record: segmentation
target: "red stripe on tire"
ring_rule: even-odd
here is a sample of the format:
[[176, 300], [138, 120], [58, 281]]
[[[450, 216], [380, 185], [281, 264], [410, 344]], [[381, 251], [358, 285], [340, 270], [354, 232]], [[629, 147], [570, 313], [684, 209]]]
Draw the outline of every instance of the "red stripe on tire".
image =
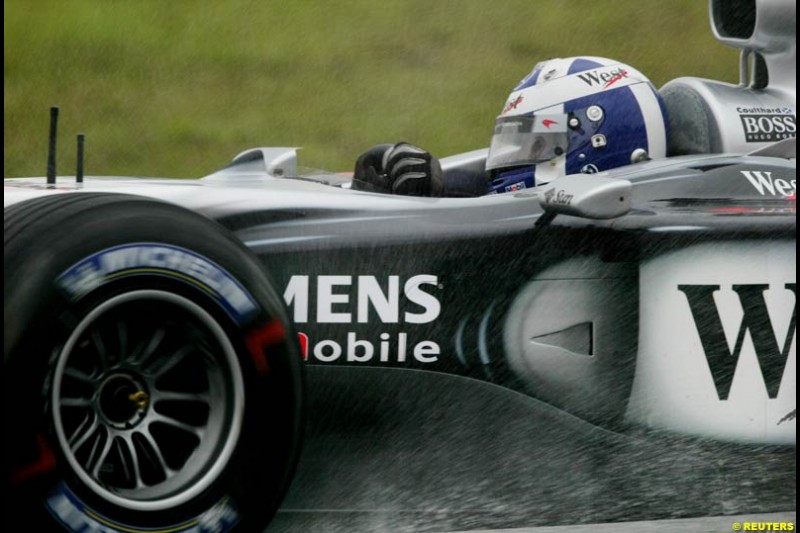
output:
[[281, 343], [285, 340], [285, 330], [282, 323], [277, 319], [272, 319], [265, 324], [260, 328], [253, 331], [248, 335], [247, 343], [248, 349], [259, 374], [266, 374], [270, 371], [265, 352], [264, 348]]

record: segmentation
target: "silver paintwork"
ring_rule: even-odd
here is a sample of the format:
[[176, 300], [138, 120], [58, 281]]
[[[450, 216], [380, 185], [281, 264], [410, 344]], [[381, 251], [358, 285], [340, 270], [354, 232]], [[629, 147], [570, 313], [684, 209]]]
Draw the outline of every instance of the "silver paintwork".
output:
[[[772, 143], [747, 142], [739, 116], [742, 109], [756, 109], [760, 108], [781, 109], [787, 114], [796, 115], [796, 0], [755, 0], [756, 10], [755, 26], [752, 34], [748, 39], [732, 38], [723, 31], [722, 14], [730, 2], [722, 0], [709, 0], [709, 10], [712, 29], [716, 38], [722, 43], [742, 51], [740, 59], [740, 81], [739, 85], [713, 80], [690, 77], [681, 77], [667, 83], [661, 90], [678, 90], [696, 94], [709, 117], [710, 152], [715, 153], [746, 153]], [[769, 81], [766, 87], [755, 87], [752, 63], [753, 53], [762, 56], [767, 68]]]
[[266, 177], [278, 178], [297, 175], [297, 147], [261, 147], [245, 150], [234, 157], [230, 165], [204, 178], [208, 180], [225, 179], [232, 177], [240, 179], [262, 179]]
[[763, 56], [768, 68], [771, 87], [789, 89], [794, 93], [796, 84], [796, 0], [755, 0], [756, 10], [755, 26], [751, 35], [745, 39], [732, 37], [725, 33], [721, 15], [729, 5], [736, 2], [717, 0], [709, 0], [709, 11], [712, 31], [717, 40], [724, 44], [744, 51], [745, 58], [752, 53], [758, 53]]
[[[428, 198], [399, 196], [357, 191], [306, 180], [272, 177], [266, 172], [266, 163], [253, 163], [254, 167], [243, 173], [231, 166], [213, 174], [208, 178], [193, 180], [117, 177], [87, 177], [84, 183], [77, 185], [72, 177], [60, 177], [56, 187], [46, 186], [44, 178], [20, 178], [4, 180], [4, 207], [29, 199], [50, 194], [68, 194], [78, 192], [103, 192], [142, 195], [173, 203], [216, 219], [234, 214], [266, 211], [274, 209], [287, 209], [331, 216], [352, 217], [355, 211], [361, 217], [407, 216], [410, 220], [422, 213], [442, 219], [446, 231], [490, 234], [497, 229], [487, 224], [495, 220], [541, 214], [542, 210], [536, 196], [503, 194], [471, 198]], [[672, 181], [696, 172], [690, 169], [703, 165], [781, 165], [793, 174], [796, 168], [793, 160], [751, 156], [723, 155], [716, 154], [675, 157], [648, 161], [590, 175], [580, 175], [585, 187], [592, 188], [592, 183], [605, 183], [607, 178], [622, 179], [639, 182]], [[451, 173], [473, 174], [485, 159], [486, 149], [443, 159], [443, 171]], [[250, 240], [296, 236], [261, 232], [255, 228], [246, 235]], [[425, 233], [435, 238], [436, 228], [427, 227]], [[547, 186], [556, 188], [561, 182], [557, 180]], [[376, 231], [385, 231], [384, 227], [375, 225]]]
[[623, 179], [583, 174], [579, 174], [559, 178], [541, 187], [538, 196], [541, 207], [547, 212], [577, 216], [582, 218], [599, 219], [608, 219], [620, 217], [630, 211], [631, 191], [631, 183]]

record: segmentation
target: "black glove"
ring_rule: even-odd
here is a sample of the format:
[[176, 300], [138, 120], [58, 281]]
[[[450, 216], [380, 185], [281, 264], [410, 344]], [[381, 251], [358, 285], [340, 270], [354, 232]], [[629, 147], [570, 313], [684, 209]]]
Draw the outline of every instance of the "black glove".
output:
[[437, 158], [431, 154], [415, 146], [402, 142], [393, 145], [387, 144], [374, 146], [362, 154], [357, 160], [351, 188], [358, 190], [413, 196], [441, 196], [443, 187], [441, 166]]

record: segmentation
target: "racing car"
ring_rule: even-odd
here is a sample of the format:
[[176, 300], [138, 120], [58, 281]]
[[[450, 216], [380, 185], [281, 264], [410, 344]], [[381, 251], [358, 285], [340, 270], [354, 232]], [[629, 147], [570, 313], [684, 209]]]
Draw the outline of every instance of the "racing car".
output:
[[[795, 446], [796, 366], [795, 3], [711, 0], [712, 27], [718, 40], [743, 50], [741, 85], [681, 77], [662, 88], [672, 129], [668, 156], [593, 174], [566, 175], [533, 189], [474, 198], [405, 197], [351, 190], [347, 174], [299, 171], [296, 148], [247, 149], [221, 170], [197, 180], [90, 177], [85, 179], [25, 178], [4, 180], [4, 417], [7, 428], [5, 455], [6, 490], [15, 509], [74, 531], [220, 531], [261, 528], [274, 514], [291, 481], [301, 446], [304, 411], [304, 367], [407, 369], [458, 375], [528, 394], [588, 423], [619, 432], [644, 429], [726, 442], [791, 447]], [[488, 158], [486, 149], [442, 158], [442, 173], [452, 179], [481, 179]]]

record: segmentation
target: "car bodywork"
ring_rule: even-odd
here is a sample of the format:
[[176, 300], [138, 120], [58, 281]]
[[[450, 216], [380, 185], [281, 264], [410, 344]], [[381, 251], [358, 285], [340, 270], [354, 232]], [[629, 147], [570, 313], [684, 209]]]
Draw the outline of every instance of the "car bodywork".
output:
[[[787, 29], [785, 12], [796, 9], [785, 2], [756, 2], [757, 12], [749, 30], [730, 25], [724, 7], [742, 4], [711, 1], [712, 25], [719, 40], [742, 49], [743, 78], [740, 86], [693, 78], [676, 79], [662, 89], [670, 111], [673, 156], [589, 175], [565, 176], [531, 190], [473, 198], [422, 198], [393, 196], [349, 190], [349, 175], [299, 170], [295, 148], [262, 148], [245, 151], [221, 170], [198, 180], [92, 177], [78, 184], [67, 178], [48, 184], [42, 177], [5, 180], [4, 207], [40, 197], [92, 193], [119, 193], [161, 200], [210, 218], [231, 231], [254, 255], [282, 298], [306, 363], [325, 372], [334, 369], [360, 383], [371, 369], [382, 380], [393, 368], [465, 376], [477, 392], [487, 382], [530, 395], [586, 422], [627, 435], [649, 433], [744, 444], [750, 454], [752, 444], [785, 451], [796, 444], [796, 205], [795, 80], [784, 75], [794, 55], [794, 27]], [[485, 149], [442, 159], [443, 174], [451, 182], [473, 183], [484, 179]], [[76, 285], [118, 272], [94, 261], [63, 273]], [[165, 268], [172, 259], [169, 250], [145, 246], [149, 253], [136, 255], [137, 266]], [[778, 453], [775, 470], [785, 469], [789, 455]], [[369, 389], [373, 400], [380, 386]]]
[[[568, 177], [536, 191], [468, 199], [405, 198], [350, 191], [329, 184], [347, 180], [337, 175], [319, 175], [298, 179], [273, 177], [268, 169], [278, 160], [290, 165], [295, 150], [250, 150], [225, 169], [200, 180], [183, 182], [116, 178], [89, 180], [83, 185], [64, 183], [50, 190], [37, 179], [6, 181], [5, 204], [40, 194], [87, 191], [121, 192], [160, 198], [209, 216], [230, 229], [257, 255], [281, 292], [299, 333], [303, 352], [309, 364], [400, 366], [468, 375], [513, 386], [596, 423], [634, 422], [690, 434], [754, 442], [794, 443], [795, 393], [794, 363], [795, 253], [794, 140], [789, 140], [762, 156], [688, 156], [648, 162], [588, 177], [572, 191]], [[630, 206], [625, 215], [603, 220], [560, 214], [551, 222], [536, 224], [546, 209], [569, 209], [571, 202], [598, 203], [610, 179]], [[481, 163], [484, 150], [443, 160], [445, 172], [462, 172]]]

